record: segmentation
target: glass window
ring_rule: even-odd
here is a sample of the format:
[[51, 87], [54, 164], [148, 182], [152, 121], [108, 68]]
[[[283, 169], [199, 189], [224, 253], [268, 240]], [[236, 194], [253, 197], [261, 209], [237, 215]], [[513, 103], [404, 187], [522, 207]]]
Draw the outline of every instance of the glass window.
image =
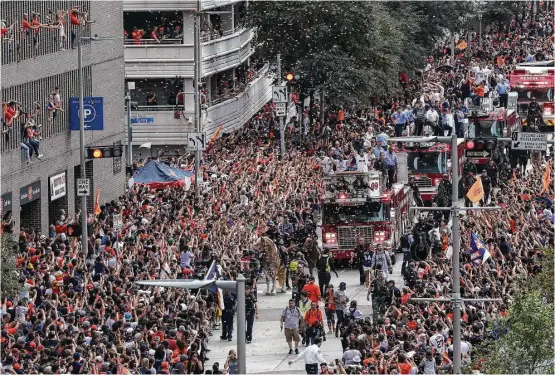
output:
[[518, 100], [524, 100], [522, 101], [530, 100], [534, 96], [538, 102], [546, 102], [553, 101], [554, 96], [553, 95], [553, 88], [546, 88], [544, 89], [540, 89], [528, 90], [518, 91]]
[[323, 224], [335, 224], [358, 223], [382, 221], [386, 220], [388, 212], [386, 206], [381, 202], [368, 202], [364, 204], [355, 206], [345, 206], [338, 204], [325, 204], [323, 208]]
[[445, 173], [446, 168], [445, 167], [444, 159], [440, 152], [409, 152], [407, 158], [408, 169], [410, 174], [419, 173]]

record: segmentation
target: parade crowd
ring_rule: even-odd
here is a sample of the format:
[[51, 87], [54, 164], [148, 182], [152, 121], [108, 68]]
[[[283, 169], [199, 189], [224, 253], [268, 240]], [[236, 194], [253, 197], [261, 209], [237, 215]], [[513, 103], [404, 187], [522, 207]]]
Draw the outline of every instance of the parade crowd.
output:
[[[402, 240], [404, 286], [390, 281], [392, 258], [361, 240], [351, 266], [369, 268], [369, 276], [361, 275], [361, 284], [366, 283], [374, 314], [363, 316], [344, 282], [331, 285], [329, 276], [335, 269], [328, 252], [318, 250], [316, 232], [323, 186], [322, 170], [343, 170], [364, 160], [367, 168], [382, 170], [391, 185], [395, 177], [395, 157], [386, 137], [407, 134], [414, 105], [438, 109], [436, 134], [451, 132], [438, 114], [453, 114], [452, 131], [461, 132], [456, 118], [465, 98], [484, 96], [480, 83], [493, 91], [517, 61], [553, 58], [553, 17], [546, 15], [541, 21], [527, 19], [511, 24], [511, 31], [491, 30], [485, 34], [482, 46], [472, 45], [472, 61], [460, 50], [450, 72], [435, 69], [450, 59], [445, 50], [430, 58], [419, 82], [411, 82], [399, 97], [380, 98], [377, 111], [338, 109], [321, 125], [317, 120], [302, 131], [294, 126], [287, 127], [286, 154], [279, 156], [279, 127], [268, 104], [243, 128], [218, 138], [203, 155], [201, 197], [197, 200], [191, 190], [133, 185], [117, 201], [105, 202], [89, 220], [88, 255], [83, 257], [78, 237], [68, 237], [66, 227], [80, 215], [62, 215], [46, 234], [22, 228], [18, 236], [17, 265], [21, 290], [17, 297], [2, 299], [1, 360], [3, 373], [32, 374], [84, 373], [101, 374], [170, 374], [237, 373], [237, 355], [231, 351], [225, 364], [210, 364], [208, 341], [221, 323], [221, 339], [232, 340], [234, 297], [226, 292], [221, 302], [210, 290], [193, 293], [187, 290], [136, 286], [136, 280], [173, 278], [202, 279], [214, 263], [220, 278], [234, 280], [240, 272], [248, 276], [247, 315], [247, 342], [257, 340], [252, 331], [257, 317], [257, 284], [270, 270], [261, 250], [260, 237], [269, 237], [276, 245], [285, 277], [283, 287], [296, 293], [281, 317], [293, 362], [304, 359], [308, 373], [374, 373], [378, 374], [449, 373], [452, 364], [453, 312], [450, 304], [410, 301], [415, 297], [448, 297], [451, 292], [451, 263], [445, 248], [436, 249], [433, 236], [419, 243], [423, 231], [450, 237], [449, 221], [431, 211]], [[464, 297], [501, 298], [501, 302], [463, 303], [463, 362], [470, 365], [474, 347], [497, 334], [490, 325], [508, 313], [518, 276], [538, 274], [544, 247], [553, 245], [553, 186], [543, 192], [542, 177], [546, 164], [552, 162], [546, 158], [532, 171], [507, 177], [486, 203], [502, 206], [503, 211], [475, 212], [462, 218], [459, 255], [461, 266], [461, 292]], [[339, 337], [345, 354], [339, 363], [328, 364], [318, 349], [328, 333]], [[491, 256], [483, 265], [474, 265], [468, 253], [472, 232], [482, 237]], [[162, 160], [178, 167], [191, 161], [185, 157]], [[426, 248], [426, 258], [411, 250], [413, 241]], [[123, 228], [116, 230], [113, 216], [122, 214]], [[532, 43], [522, 44], [531, 34], [535, 37]]]

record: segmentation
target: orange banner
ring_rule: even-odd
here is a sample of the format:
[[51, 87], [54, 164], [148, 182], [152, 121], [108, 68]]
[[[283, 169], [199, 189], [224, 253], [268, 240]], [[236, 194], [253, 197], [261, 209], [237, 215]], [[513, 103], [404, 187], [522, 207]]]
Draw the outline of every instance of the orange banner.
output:
[[478, 202], [484, 198], [484, 191], [483, 186], [480, 178], [479, 177], [469, 190], [466, 195], [468, 199], [470, 199], [473, 203], [477, 203]]
[[98, 187], [95, 194], [94, 209], [94, 211], [95, 215], [99, 215], [101, 212], [99, 201], [100, 201], [100, 187]]
[[548, 193], [551, 182], [551, 164], [549, 161], [546, 165], [546, 169], [542, 179], [543, 191]]
[[213, 143], [216, 140], [222, 129], [223, 125], [220, 125], [211, 137], [209, 141], [209, 143]]

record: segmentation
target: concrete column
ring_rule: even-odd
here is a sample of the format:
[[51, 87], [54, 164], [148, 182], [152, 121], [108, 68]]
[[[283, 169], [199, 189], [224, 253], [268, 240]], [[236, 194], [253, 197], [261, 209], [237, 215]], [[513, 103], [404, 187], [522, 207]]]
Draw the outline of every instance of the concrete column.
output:
[[193, 79], [191, 78], [185, 78], [184, 81], [184, 87], [185, 95], [184, 93], [185, 105], [185, 112], [186, 114], [190, 114], [194, 113], [194, 94]]
[[194, 44], [194, 13], [192, 12], [183, 12], [183, 40], [184, 44]]

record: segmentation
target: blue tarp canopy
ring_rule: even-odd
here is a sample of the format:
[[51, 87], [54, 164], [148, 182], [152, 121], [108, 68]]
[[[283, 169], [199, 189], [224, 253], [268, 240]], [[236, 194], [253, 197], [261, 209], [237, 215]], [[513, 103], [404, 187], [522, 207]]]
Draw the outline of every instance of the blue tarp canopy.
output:
[[134, 173], [133, 178], [135, 184], [144, 184], [154, 188], [163, 188], [169, 186], [181, 186], [185, 184], [188, 188], [190, 186], [191, 182], [194, 178], [194, 172], [190, 171], [186, 171], [178, 168], [171, 167], [164, 163], [155, 160], [151, 160], [146, 164]]

